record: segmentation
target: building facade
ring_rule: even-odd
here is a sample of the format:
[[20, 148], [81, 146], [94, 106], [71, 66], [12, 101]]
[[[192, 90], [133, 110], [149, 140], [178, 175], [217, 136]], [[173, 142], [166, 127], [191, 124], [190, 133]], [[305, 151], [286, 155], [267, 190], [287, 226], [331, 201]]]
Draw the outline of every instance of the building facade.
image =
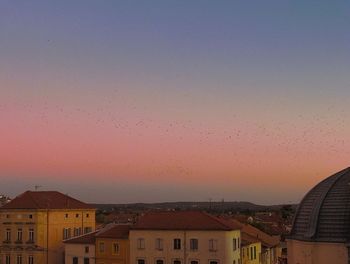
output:
[[95, 235], [97, 231], [96, 231], [89, 233], [73, 238], [64, 241], [65, 249], [65, 264], [95, 264]]
[[110, 224], [96, 234], [96, 264], [129, 264], [130, 249], [129, 240], [129, 235], [130, 225]]
[[133, 264], [240, 264], [240, 232], [239, 227], [230, 222], [218, 218], [202, 212], [168, 212], [148, 213], [139, 219], [135, 225], [130, 231], [130, 263]]
[[89, 205], [61, 193], [53, 191], [39, 191], [37, 192], [27, 191], [14, 199], [0, 208], [0, 258], [3, 264], [61, 264], [64, 260], [64, 251], [63, 240], [86, 233], [93, 231], [95, 228], [95, 209]]

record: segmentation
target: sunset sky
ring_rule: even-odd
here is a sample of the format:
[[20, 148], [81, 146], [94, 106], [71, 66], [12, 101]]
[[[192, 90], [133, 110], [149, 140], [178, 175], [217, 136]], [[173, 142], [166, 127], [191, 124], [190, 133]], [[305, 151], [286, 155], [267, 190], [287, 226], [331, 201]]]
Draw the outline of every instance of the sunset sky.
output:
[[58, 190], [88, 202], [106, 202], [205, 201], [209, 200], [248, 201], [263, 204], [298, 202], [307, 190], [322, 179], [350, 165], [350, 1], [260, 1], [163, 1], [16, 1], [4, 0], [0, 5], [0, 192], [12, 196], [41, 184], [41, 190]]

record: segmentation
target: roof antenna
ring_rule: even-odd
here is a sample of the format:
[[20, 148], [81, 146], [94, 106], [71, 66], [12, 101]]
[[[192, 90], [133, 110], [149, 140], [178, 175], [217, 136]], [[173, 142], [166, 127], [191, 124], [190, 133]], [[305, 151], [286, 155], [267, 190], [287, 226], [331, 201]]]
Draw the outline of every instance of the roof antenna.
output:
[[34, 186], [35, 190], [36, 191], [43, 186], [37, 185]]

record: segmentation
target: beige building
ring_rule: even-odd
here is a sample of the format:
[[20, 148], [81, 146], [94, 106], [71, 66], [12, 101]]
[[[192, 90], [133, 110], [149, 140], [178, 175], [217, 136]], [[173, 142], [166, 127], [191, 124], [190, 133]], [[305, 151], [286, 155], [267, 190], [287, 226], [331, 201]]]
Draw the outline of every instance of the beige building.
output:
[[96, 231], [89, 233], [76, 237], [69, 239], [64, 241], [65, 247], [65, 264], [95, 264], [95, 235], [97, 231]]
[[27, 191], [14, 199], [0, 208], [0, 258], [3, 264], [62, 264], [64, 260], [64, 251], [63, 240], [75, 236], [90, 232], [95, 229], [95, 209], [89, 205], [61, 193], [53, 191]]
[[288, 264], [327, 264], [331, 263], [338, 264], [346, 264], [350, 263], [350, 252], [349, 248], [350, 236], [350, 167], [329, 177], [322, 181], [310, 190], [305, 196], [301, 202], [296, 213], [291, 234], [287, 240], [288, 260]]
[[240, 232], [239, 227], [228, 221], [213, 216], [203, 212], [199, 212], [195, 211], [191, 212], [162, 212], [148, 213], [141, 217], [136, 224], [130, 231], [130, 264], [237, 264], [241, 263], [240, 256]]

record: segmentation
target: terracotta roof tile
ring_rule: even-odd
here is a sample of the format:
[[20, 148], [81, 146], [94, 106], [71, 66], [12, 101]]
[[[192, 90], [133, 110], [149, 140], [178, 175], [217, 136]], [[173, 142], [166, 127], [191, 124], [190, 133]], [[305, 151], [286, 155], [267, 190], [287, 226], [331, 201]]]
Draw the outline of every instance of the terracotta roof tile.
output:
[[246, 239], [246, 242], [252, 241], [255, 244], [256, 240], [261, 241], [262, 245], [266, 247], [272, 247], [277, 246], [280, 242], [280, 237], [278, 236], [271, 236], [268, 234], [249, 224], [240, 223], [238, 220], [234, 219], [227, 220], [233, 222], [237, 225], [240, 225], [241, 227], [242, 239]]
[[137, 222], [131, 229], [146, 230], [224, 230], [222, 231], [238, 230], [239, 226], [232, 222], [211, 215], [204, 212], [196, 211], [173, 211], [169, 212], [153, 212], [147, 213], [143, 216], [139, 218]]
[[129, 236], [130, 225], [126, 224], [110, 224], [108, 225], [97, 233], [96, 236], [98, 238], [108, 238], [123, 239], [127, 239]]
[[71, 244], [95, 244], [95, 234], [99, 231], [93, 231], [95, 232], [88, 233], [81, 236], [76, 237], [63, 241], [64, 243]]
[[1, 209], [93, 209], [93, 207], [88, 204], [84, 203], [73, 198], [69, 196], [56, 191], [27, 191], [22, 194], [18, 196], [11, 201], [0, 208]]

